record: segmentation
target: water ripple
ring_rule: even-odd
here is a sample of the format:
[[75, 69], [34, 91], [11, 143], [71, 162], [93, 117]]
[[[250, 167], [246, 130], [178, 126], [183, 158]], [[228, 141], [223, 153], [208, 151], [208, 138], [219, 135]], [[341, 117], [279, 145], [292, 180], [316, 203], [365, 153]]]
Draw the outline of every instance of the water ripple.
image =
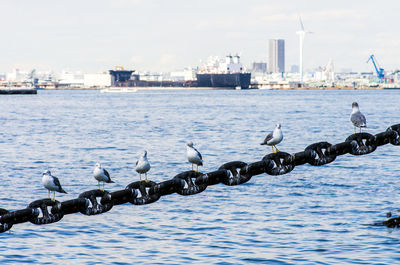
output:
[[[262, 175], [253, 177], [247, 184], [231, 187], [220, 184], [208, 187], [203, 193], [192, 196], [169, 195], [150, 205], [136, 206], [129, 204], [117, 206], [106, 214], [90, 217], [79, 214], [67, 215], [59, 222], [38, 227], [30, 223], [15, 225], [10, 232], [0, 234], [3, 247], [0, 251], [0, 264], [32, 263], [37, 264], [100, 264], [243, 264], [379, 264], [398, 264], [399, 230], [372, 225], [383, 221], [387, 212], [398, 214], [398, 207], [400, 183], [398, 179], [400, 150], [396, 146], [386, 145], [369, 155], [357, 157], [350, 155], [339, 156], [332, 164], [318, 167], [308, 165], [298, 166], [288, 175], [276, 176]], [[399, 123], [397, 106], [400, 99], [400, 91], [259, 91], [142, 91], [132, 94], [101, 94], [96, 91], [41, 91], [34, 97], [0, 97], [0, 119], [3, 125], [0, 140], [1, 148], [1, 207], [12, 210], [25, 208], [29, 202], [48, 196], [40, 184], [41, 172], [48, 168], [59, 178], [68, 194], [56, 194], [60, 201], [76, 198], [83, 191], [96, 188], [97, 183], [92, 176], [93, 164], [99, 161], [108, 168], [116, 183], [106, 185], [109, 190], [123, 189], [127, 184], [138, 179], [134, 166], [140, 152], [147, 149], [152, 168], [148, 177], [155, 181], [164, 181], [190, 168], [185, 157], [185, 142], [191, 139], [202, 153], [205, 162], [202, 171], [213, 171], [224, 163], [235, 160], [250, 162], [259, 161], [271, 148], [259, 145], [277, 121], [281, 123], [285, 138], [278, 149], [291, 153], [300, 151], [313, 142], [326, 141], [333, 143], [343, 142], [353, 129], [349, 120], [352, 101], [358, 101], [370, 125], [366, 132], [375, 133], [383, 131], [391, 124]], [[52, 112], [48, 111], [47, 104], [51, 104]]]

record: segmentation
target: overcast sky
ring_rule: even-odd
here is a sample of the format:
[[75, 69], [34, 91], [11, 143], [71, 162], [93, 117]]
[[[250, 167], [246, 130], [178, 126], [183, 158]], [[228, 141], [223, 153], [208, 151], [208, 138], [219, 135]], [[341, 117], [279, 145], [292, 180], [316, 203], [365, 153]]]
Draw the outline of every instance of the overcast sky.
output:
[[345, 68], [355, 71], [372, 71], [372, 65], [366, 63], [370, 54], [374, 53], [383, 69], [400, 69], [400, 24], [399, 19], [400, 1], [392, 0], [369, 1], [353, 0], [337, 0], [333, 1], [315, 0], [263, 0], [203, 0], [199, 1], [183, 0], [73, 0], [64, 1], [44, 0], [0, 0], [1, 13], [0, 62], [0, 72], [8, 72], [15, 68], [59, 71], [63, 69], [96, 72], [104, 71], [120, 65], [130, 69], [158, 71], [170, 71], [198, 65], [210, 55], [224, 56], [230, 53], [239, 53], [244, 64], [248, 66], [254, 61], [267, 61], [268, 39], [281, 38], [286, 40], [286, 71], [294, 64], [298, 64], [299, 52], [297, 31], [299, 27], [298, 16], [301, 15], [306, 30], [314, 32], [306, 36], [304, 50], [304, 68], [310, 69], [325, 65], [332, 57], [336, 71]]

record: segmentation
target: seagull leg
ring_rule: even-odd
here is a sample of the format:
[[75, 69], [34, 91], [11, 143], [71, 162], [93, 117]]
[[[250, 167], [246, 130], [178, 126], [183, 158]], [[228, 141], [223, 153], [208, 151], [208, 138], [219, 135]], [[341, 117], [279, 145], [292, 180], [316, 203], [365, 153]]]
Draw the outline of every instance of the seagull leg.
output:
[[198, 170], [198, 165], [196, 163], [196, 172], [200, 172]]
[[104, 185], [105, 185], [103, 181], [103, 187], [102, 191], [104, 191]]
[[48, 198], [50, 199], [51, 198], [50, 195], [50, 190], [48, 190]]
[[354, 125], [354, 134], [356, 134], [356, 127]]
[[55, 201], [55, 191], [53, 191], [53, 197], [52, 201]]
[[101, 189], [100, 186], [100, 181], [98, 181], [98, 185], [99, 191]]
[[273, 147], [274, 146], [271, 146], [272, 152], [273, 153], [275, 153]]
[[192, 172], [194, 170], [193, 163], [192, 164]]
[[276, 146], [274, 146], [276, 150], [276, 152], [280, 152]]
[[140, 181], [142, 181], [141, 174], [140, 172], [139, 176], [140, 174]]
[[148, 182], [150, 181], [147, 179], [147, 171], [145, 174], [145, 181]]

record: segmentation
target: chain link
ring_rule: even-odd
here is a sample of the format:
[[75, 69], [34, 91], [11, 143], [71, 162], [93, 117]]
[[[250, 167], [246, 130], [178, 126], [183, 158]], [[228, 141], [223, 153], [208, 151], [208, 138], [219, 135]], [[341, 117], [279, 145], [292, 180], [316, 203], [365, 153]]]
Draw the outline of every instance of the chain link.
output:
[[327, 164], [332, 162], [336, 159], [337, 155], [333, 153], [328, 154], [326, 151], [333, 146], [330, 143], [326, 142], [318, 142], [320, 143], [315, 143], [310, 145], [306, 147], [305, 152], [308, 151], [310, 152], [310, 157], [308, 157], [308, 163], [311, 165], [315, 166], [319, 166]]
[[[52, 223], [57, 222], [62, 219], [64, 215], [62, 211], [61, 210], [61, 203], [57, 201], [53, 201], [50, 199], [41, 199], [43, 200], [38, 200], [33, 202], [29, 204], [28, 208], [36, 209], [37, 210], [42, 213], [42, 217], [35, 216], [30, 219], [29, 221], [34, 224], [40, 225], [44, 224], [48, 224]], [[49, 214], [48, 207], [51, 207], [51, 211]]]
[[[111, 210], [115, 206], [129, 202], [136, 205], [142, 205], [156, 202], [160, 197], [176, 193], [183, 195], [192, 195], [203, 192], [209, 186], [221, 183], [230, 186], [239, 185], [247, 182], [254, 176], [266, 173], [270, 175], [280, 175], [289, 173], [296, 167], [307, 163], [314, 166], [320, 166], [333, 162], [338, 156], [346, 154], [363, 155], [373, 152], [378, 147], [389, 143], [396, 146], [400, 145], [400, 124], [391, 126], [384, 132], [373, 135], [366, 133], [357, 133], [349, 136], [344, 142], [333, 145], [327, 142], [318, 142], [310, 145], [303, 151], [292, 154], [281, 152], [269, 154], [263, 157], [261, 161], [254, 162], [249, 164], [241, 161], [234, 161], [223, 164], [218, 170], [206, 173], [191, 171], [182, 172], [169, 180], [158, 183], [151, 181], [137, 181], [127, 185], [125, 189], [112, 192], [97, 190], [92, 190], [81, 193], [78, 198], [62, 202], [54, 201], [47, 199], [38, 200], [30, 203], [26, 209], [10, 211], [0, 208], [0, 233], [7, 231], [15, 224], [29, 222], [39, 225], [58, 222], [66, 215], [80, 212], [86, 215], [95, 215], [104, 213]], [[380, 223], [389, 227], [400, 227], [400, 216]]]
[[277, 152], [279, 153], [274, 153], [264, 156], [262, 160], [269, 166], [266, 169], [266, 173], [270, 175], [281, 175], [286, 174], [290, 172], [295, 168], [295, 164], [291, 161], [293, 161], [293, 157], [289, 153], [283, 152]]
[[363, 155], [371, 153], [376, 150], [377, 146], [376, 136], [372, 135], [368, 133], [358, 133], [356, 134], [350, 135], [346, 140], [347, 142], [351, 142], [352, 147], [349, 153], [355, 155]]

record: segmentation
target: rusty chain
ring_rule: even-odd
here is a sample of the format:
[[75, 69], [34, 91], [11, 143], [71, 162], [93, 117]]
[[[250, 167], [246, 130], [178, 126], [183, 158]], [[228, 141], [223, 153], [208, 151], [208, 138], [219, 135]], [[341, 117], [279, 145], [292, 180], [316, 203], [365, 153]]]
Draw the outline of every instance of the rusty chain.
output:
[[[252, 163], [247, 163], [240, 161], [234, 161], [223, 164], [218, 170], [206, 173], [191, 171], [182, 172], [169, 180], [158, 183], [151, 181], [137, 181], [127, 185], [125, 189], [111, 192], [96, 189], [81, 193], [78, 198], [61, 202], [48, 199], [37, 200], [29, 204], [27, 208], [14, 211], [10, 211], [0, 208], [0, 233], [10, 230], [13, 225], [26, 222], [30, 222], [37, 225], [50, 224], [61, 220], [66, 215], [80, 212], [85, 215], [98, 215], [111, 210], [114, 206], [126, 203], [141, 205], [153, 203], [162, 197], [170, 194], [177, 193], [184, 196], [197, 194], [204, 191], [208, 186], [222, 183], [229, 186], [239, 185], [248, 182], [253, 176], [265, 173], [271, 175], [280, 175], [289, 173], [297, 166], [307, 163], [314, 166], [320, 166], [333, 162], [338, 156], [346, 154], [363, 155], [373, 152], [379, 146], [390, 144], [400, 146], [400, 123], [389, 127], [386, 131], [375, 135], [367, 133], [358, 133], [350, 135], [344, 142], [333, 145], [327, 142], [318, 142], [310, 145], [303, 151], [293, 154], [282, 152], [268, 154], [259, 161]], [[379, 224], [390, 227], [400, 227], [400, 217], [395, 217]]]

